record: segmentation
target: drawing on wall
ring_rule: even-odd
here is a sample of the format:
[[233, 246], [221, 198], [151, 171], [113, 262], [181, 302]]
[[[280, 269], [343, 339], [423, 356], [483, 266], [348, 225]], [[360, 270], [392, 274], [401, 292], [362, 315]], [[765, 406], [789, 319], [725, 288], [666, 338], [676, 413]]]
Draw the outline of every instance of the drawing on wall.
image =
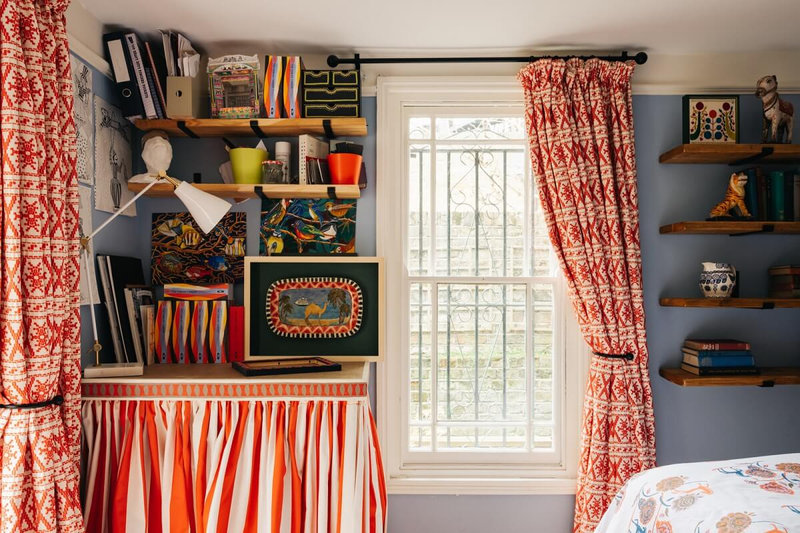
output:
[[[92, 217], [92, 209], [91, 188], [79, 185], [79, 218], [80, 236], [89, 236], [93, 230]], [[87, 305], [90, 303], [89, 282], [90, 280], [86, 268], [86, 263], [83, 256], [80, 259], [80, 305]], [[96, 304], [100, 303], [96, 279], [92, 276], [91, 281], [92, 296], [91, 303]], [[90, 240], [89, 245], [89, 264], [94, 266], [94, 259], [93, 246]]]
[[[131, 153], [131, 133], [128, 121], [123, 117], [119, 108], [111, 105], [99, 97], [95, 95], [95, 209], [107, 212], [113, 213], [133, 197], [134, 193], [128, 190], [127, 183], [132, 174]], [[134, 204], [122, 213], [127, 216], [136, 216], [136, 211]]]
[[204, 235], [188, 212], [181, 213], [154, 213], [152, 220], [152, 257], [151, 261], [152, 281], [154, 285], [185, 282], [194, 283], [231, 283], [243, 280], [246, 231], [246, 213], [242, 212], [228, 213], [209, 233]]
[[92, 70], [79, 59], [74, 56], [70, 56], [74, 99], [74, 116], [76, 131], [77, 161], [77, 173], [79, 182], [90, 185], [94, 184], [94, 139], [92, 77]]
[[362, 321], [363, 305], [361, 288], [355, 281], [345, 278], [322, 277], [282, 279], [271, 284], [266, 294], [266, 316], [267, 324], [271, 331], [277, 335], [285, 337], [314, 338], [335, 338], [351, 336], [359, 330]]
[[306, 199], [287, 200], [267, 199], [262, 202], [259, 255], [286, 254], [346, 254], [355, 252], [356, 200]]

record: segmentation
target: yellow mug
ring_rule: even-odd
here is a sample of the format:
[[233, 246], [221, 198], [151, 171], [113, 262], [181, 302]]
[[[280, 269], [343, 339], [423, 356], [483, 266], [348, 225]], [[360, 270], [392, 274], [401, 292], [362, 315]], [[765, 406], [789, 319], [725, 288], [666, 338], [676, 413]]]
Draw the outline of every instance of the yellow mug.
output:
[[252, 148], [233, 148], [229, 152], [234, 182], [238, 184], [260, 184], [262, 175], [262, 162], [268, 159], [268, 153], [263, 150]]

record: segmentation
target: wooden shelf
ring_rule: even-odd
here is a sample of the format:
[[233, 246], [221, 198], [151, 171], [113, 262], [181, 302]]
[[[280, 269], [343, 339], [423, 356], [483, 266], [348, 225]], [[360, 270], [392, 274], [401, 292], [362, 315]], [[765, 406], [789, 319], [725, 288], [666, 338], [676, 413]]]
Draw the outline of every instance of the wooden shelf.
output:
[[683, 221], [659, 227], [661, 234], [718, 234], [737, 235], [753, 233], [792, 234], [800, 234], [800, 222], [772, 221]]
[[[238, 201], [253, 198], [257, 198], [256, 187], [260, 187], [267, 198], [329, 198], [328, 189], [332, 187], [335, 192], [335, 197], [339, 199], [356, 199], [360, 197], [360, 190], [358, 185], [278, 185], [273, 184], [255, 185], [229, 184], [192, 184], [199, 189], [222, 198], [232, 198]], [[168, 183], [154, 185], [145, 195], [152, 197], [169, 197], [174, 195], [174, 187]], [[143, 189], [147, 184], [141, 183], [128, 183], [128, 190], [137, 193]]]
[[800, 308], [800, 298], [787, 299], [765, 298], [660, 298], [659, 302], [661, 306], [674, 307], [687, 307], [702, 308], [725, 307], [735, 308], [754, 309], [789, 308]]
[[760, 367], [760, 374], [746, 375], [713, 375], [699, 376], [678, 368], [661, 368], [658, 373], [664, 378], [671, 382], [684, 387], [715, 386], [761, 386], [784, 385], [795, 385], [800, 384], [800, 367]]
[[659, 163], [688, 164], [696, 163], [715, 164], [731, 164], [738, 165], [758, 162], [769, 163], [789, 163], [800, 162], [800, 145], [790, 144], [682, 144], [660, 155]]
[[135, 126], [142, 131], [161, 130], [167, 132], [170, 136], [185, 137], [189, 136], [186, 130], [198, 137], [240, 136], [251, 137], [258, 136], [251, 125], [251, 121], [256, 121], [257, 127], [265, 136], [274, 137], [286, 137], [304, 134], [325, 135], [324, 120], [329, 120], [331, 129], [335, 136], [355, 136], [362, 137], [367, 135], [367, 126], [365, 118], [341, 118], [321, 119], [311, 118], [289, 119], [260, 119], [187, 119], [182, 121], [169, 119], [141, 119], [134, 122]]

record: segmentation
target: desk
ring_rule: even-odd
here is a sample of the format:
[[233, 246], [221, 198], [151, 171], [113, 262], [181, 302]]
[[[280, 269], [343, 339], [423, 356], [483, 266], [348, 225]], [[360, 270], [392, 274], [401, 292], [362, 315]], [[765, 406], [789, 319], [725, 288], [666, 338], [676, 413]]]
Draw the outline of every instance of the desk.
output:
[[287, 532], [381, 532], [385, 530], [386, 490], [378, 439], [367, 396], [368, 363], [344, 363], [340, 372], [245, 378], [226, 364], [154, 365], [147, 367], [143, 376], [128, 378], [99, 378], [82, 380], [83, 468], [83, 495], [86, 530], [94, 532], [118, 531]]

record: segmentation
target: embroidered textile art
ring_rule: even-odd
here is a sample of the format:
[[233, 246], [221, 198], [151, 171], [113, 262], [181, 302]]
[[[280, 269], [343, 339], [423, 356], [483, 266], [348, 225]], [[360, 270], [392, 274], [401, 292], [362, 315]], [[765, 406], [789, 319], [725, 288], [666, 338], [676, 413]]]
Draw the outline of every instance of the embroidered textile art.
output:
[[44, 403], [62, 395], [63, 404], [53, 403], [36, 409], [0, 409], [0, 533], [83, 532], [79, 490], [80, 434], [80, 344], [78, 194], [73, 94], [65, 15], [69, 2], [64, 0], [6, 0], [0, 3], [0, 95], [0, 131], [2, 151], [0, 248], [3, 256], [0, 272], [0, 404]]
[[630, 81], [634, 65], [597, 60], [575, 60], [543, 59], [524, 67], [517, 76], [524, 87], [531, 162], [552, 245], [561, 265], [584, 338], [593, 352], [608, 354], [633, 354], [633, 360], [593, 356], [585, 395], [574, 531], [584, 533], [592, 532], [615, 493], [633, 474], [655, 466], [655, 439], [651, 389], [649, 379], [642, 286], [632, 108]]

